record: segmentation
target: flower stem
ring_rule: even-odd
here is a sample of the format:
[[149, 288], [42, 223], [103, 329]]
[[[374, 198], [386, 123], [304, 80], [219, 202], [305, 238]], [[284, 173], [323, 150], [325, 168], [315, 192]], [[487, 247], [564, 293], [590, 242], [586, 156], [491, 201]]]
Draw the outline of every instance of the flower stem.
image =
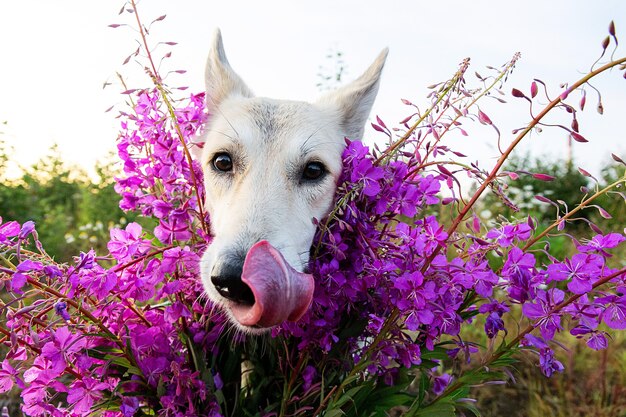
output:
[[[21, 345], [27, 348], [37, 355], [41, 355], [41, 349], [36, 347], [25, 340], [18, 337], [15, 337], [16, 342]], [[65, 372], [69, 373], [79, 380], [82, 380], [82, 376], [74, 370], [68, 365], [65, 369]], [[9, 340], [13, 338], [12, 337], [11, 332], [1, 326], [0, 327], [0, 333], [4, 334]]]
[[[393, 324], [395, 323], [399, 316], [399, 308], [394, 308], [384, 323], [380, 331], [373, 341], [368, 347], [356, 365], [352, 368], [350, 372], [343, 380], [336, 390], [336, 392], [332, 400], [332, 403], [337, 402], [343, 393], [346, 386], [352, 381], [354, 376], [363, 369], [369, 360], [371, 355], [375, 349], [383, 340], [387, 335]], [[330, 396], [330, 392], [321, 405], [320, 403], [320, 408], [327, 402]]]
[[[514, 339], [503, 348], [494, 354], [489, 363], [501, 357], [505, 352], [518, 345], [525, 335], [533, 331], [538, 325], [538, 323], [531, 323]], [[546, 313], [546, 316], [550, 316], [559, 312], [564, 308], [579, 299], [583, 294], [572, 294], [569, 298], [556, 305], [550, 312]], [[626, 274], [626, 268], [624, 268], [595, 282], [592, 286], [592, 291], [613, 279]]]
[[[507, 76], [520, 58], [521, 54], [517, 52], [501, 72], [494, 79], [492, 83], [475, 96], [472, 96], [472, 100], [466, 105], [463, 108], [467, 110], [474, 106], [480, 99], [486, 95]], [[436, 147], [434, 145], [440, 142], [442, 137], [449, 131], [451, 126], [456, 126], [458, 121], [463, 115], [463, 113], [457, 112], [454, 118], [448, 123], [443, 132], [441, 132], [433, 145], [428, 150], [423, 160], [427, 160], [430, 155]]]
[[449, 94], [457, 85], [462, 79], [465, 72], [469, 65], [469, 59], [464, 60], [459, 69], [452, 78], [448, 80], [437, 97], [437, 99], [415, 123], [407, 131], [399, 140], [392, 144], [386, 149], [382, 153], [379, 158], [374, 161], [374, 165], [377, 165], [386, 160], [390, 159], [394, 152], [398, 151], [401, 147], [411, 136], [415, 131], [435, 109]]
[[4, 255], [0, 254], [0, 259], [7, 267], [13, 271], [17, 268], [16, 267], [8, 258], [7, 259]]
[[98, 319], [90, 312], [82, 307], [79, 303], [56, 290], [28, 276], [27, 282], [34, 287], [40, 290], [68, 303], [86, 317], [109, 337], [123, 350], [125, 349], [123, 342], [103, 324], [101, 320]]
[[209, 230], [205, 220], [206, 219], [202, 197], [201, 199], [200, 191], [193, 164], [193, 161], [182, 132], [172, 104], [162, 84], [156, 76], [154, 79], [156, 86], [160, 93], [162, 98], [166, 105], [172, 122], [174, 126], [183, 149], [189, 168], [191, 178], [197, 202], [201, 226], [205, 234], [209, 235]]
[[577, 207], [570, 211], [553, 223], [543, 231], [539, 234], [528, 241], [522, 249], [524, 252], [528, 249], [538, 241], [545, 236], [562, 222], [570, 218], [579, 211], [588, 206], [592, 201], [601, 196], [605, 194], [613, 188], [626, 180], [626, 173], [623, 177], [602, 189], [598, 191], [587, 199], [581, 202]]
[[130, 267], [140, 262], [153, 257], [175, 247], [174, 245], [168, 245], [170, 246], [163, 247], [135, 259], [124, 264], [118, 265], [113, 269], [113, 272], [118, 272]]
[[288, 400], [291, 398], [291, 391], [297, 377], [299, 377], [302, 367], [308, 358], [308, 354], [301, 352], [297, 363], [295, 368], [293, 369], [290, 377], [288, 383], [284, 385], [283, 397], [281, 403], [281, 407], [279, 417], [283, 417], [286, 416]]
[[147, 56], [151, 66], [151, 70], [147, 71], [151, 74], [154, 83], [167, 107], [170, 119], [176, 131], [183, 148], [183, 150], [189, 166], [190, 174], [194, 188], [200, 217], [200, 223], [205, 234], [210, 234], [205, 219], [205, 214], [203, 204], [200, 193], [197, 179], [194, 170], [192, 157], [189, 151], [175, 113], [174, 108], [168, 96], [168, 94], [163, 84], [156, 67], [149, 48], [145, 31], [140, 19], [135, 0], [131, 0], [131, 4], [136, 18], [137, 24]]
[[[533, 331], [538, 326], [538, 322], [530, 324], [523, 330], [510, 342], [493, 353], [491, 355], [488, 359], [480, 364], [480, 368], [488, 368], [495, 361], [500, 358], [506, 353], [517, 347], [519, 343], [525, 336]], [[557, 313], [567, 306], [573, 303], [585, 294], [573, 294], [567, 299], [555, 306], [545, 315], [549, 316]], [[622, 269], [599, 280], [592, 285], [592, 290], [593, 290], [622, 275], [626, 275], [626, 268]], [[447, 396], [456, 390], [462, 387], [463, 383], [458, 380], [452, 384], [441, 394], [436, 398], [435, 398], [431, 404]]]
[[[400, 149], [423, 122], [448, 95], [461, 80], [469, 65], [469, 59], [463, 61], [460, 69], [456, 72], [452, 78], [448, 80], [437, 97], [437, 99], [400, 139], [388, 147], [372, 164], [378, 165], [390, 159], [396, 151]], [[321, 245], [324, 234], [332, 220], [334, 219], [340, 209], [346, 205], [354, 193], [361, 189], [359, 186], [355, 186], [344, 195], [341, 198], [335, 205], [332, 212], [327, 216], [314, 252], [314, 257], [316, 256]]]
[[[550, 102], [516, 137], [500, 157], [493, 169], [474, 194], [470, 200], [464, 207], [447, 230], [448, 238], [454, 233], [467, 214], [490, 184], [494, 181], [500, 170], [512, 152], [533, 128], [555, 107], [562, 102], [561, 95]], [[626, 57], [612, 61], [597, 69], [589, 73], [574, 83], [568, 90], [573, 91], [586, 83], [595, 76], [616, 66], [626, 63]], [[444, 246], [446, 242], [440, 242], [437, 246], [425, 264], [429, 264], [437, 255]]]

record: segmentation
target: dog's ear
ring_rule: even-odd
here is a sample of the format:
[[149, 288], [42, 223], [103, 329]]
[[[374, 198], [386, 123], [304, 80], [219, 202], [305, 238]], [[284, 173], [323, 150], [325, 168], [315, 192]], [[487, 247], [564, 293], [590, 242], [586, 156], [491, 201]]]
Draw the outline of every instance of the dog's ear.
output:
[[332, 106], [339, 112], [340, 122], [348, 138], [352, 140], [361, 140], [363, 135], [364, 126], [378, 92], [380, 76], [386, 60], [389, 48], [385, 48], [367, 70], [358, 78], [349, 84], [342, 87], [332, 92], [326, 94], [319, 99], [318, 103], [324, 106]]
[[233, 70], [228, 61], [224, 49], [220, 30], [216, 29], [210, 51], [207, 60], [205, 76], [207, 93], [206, 100], [209, 113], [215, 113], [218, 107], [223, 100], [232, 95], [237, 95], [245, 97], [252, 97], [253, 93]]

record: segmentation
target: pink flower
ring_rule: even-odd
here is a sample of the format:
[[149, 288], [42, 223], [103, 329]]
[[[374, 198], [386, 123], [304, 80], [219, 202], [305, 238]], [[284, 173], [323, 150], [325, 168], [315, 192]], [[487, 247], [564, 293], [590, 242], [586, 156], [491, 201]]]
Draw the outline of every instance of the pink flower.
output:
[[64, 326], [57, 329], [52, 333], [52, 340], [46, 343], [43, 347], [41, 352], [42, 356], [51, 362], [51, 366], [54, 370], [61, 371], [65, 369], [72, 361], [75, 354], [85, 347], [86, 343], [84, 337], [80, 335], [76, 335], [71, 333], [68, 327]]
[[82, 415], [89, 415], [93, 412], [92, 407], [96, 402], [102, 398], [102, 390], [110, 389], [107, 383], [99, 382], [92, 378], [87, 377], [80, 380], [75, 381], [70, 387], [68, 391], [67, 401], [74, 406], [73, 412]]
[[119, 261], [126, 261], [131, 259], [136, 255], [144, 254], [150, 247], [150, 240], [141, 239], [142, 231], [142, 227], [138, 223], [132, 222], [127, 225], [125, 230], [112, 228], [110, 232], [111, 239], [107, 245], [108, 248], [112, 256]]

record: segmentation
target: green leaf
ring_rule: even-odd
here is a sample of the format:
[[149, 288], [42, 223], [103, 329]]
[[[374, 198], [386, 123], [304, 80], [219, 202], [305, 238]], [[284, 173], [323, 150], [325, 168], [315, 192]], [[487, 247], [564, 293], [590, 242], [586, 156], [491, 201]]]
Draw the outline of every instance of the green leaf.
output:
[[340, 340], [344, 340], [361, 335], [362, 331], [368, 324], [369, 320], [365, 319], [353, 319], [352, 324], [345, 326], [341, 331], [338, 336]]
[[362, 386], [357, 386], [352, 388], [347, 391], [334, 403], [333, 404], [334, 407], [340, 407], [353, 398], [354, 395], [359, 391], [365, 387], [361, 385]]
[[481, 415], [480, 411], [478, 409], [474, 404], [470, 403], [457, 403], [457, 408], [460, 408], [468, 411], [474, 415], [476, 417], [480, 417]]
[[133, 367], [128, 360], [124, 357], [115, 355], [107, 354], [108, 355], [104, 355], [104, 359], [122, 367], [129, 369]]
[[425, 417], [456, 417], [455, 412], [455, 407], [452, 403], [439, 401], [439, 402], [430, 405], [417, 411], [413, 416], [418, 417], [420, 416]]
[[441, 364], [440, 362], [422, 358], [422, 359], [421, 363], [417, 366], [413, 367], [416, 368], [428, 370], [435, 368]]
[[404, 392], [397, 392], [399, 393], [392, 394], [379, 398], [375, 404], [374, 410], [379, 411], [387, 411], [391, 408], [399, 406], [407, 406], [411, 404], [415, 397], [414, 396]]
[[500, 358], [492, 362], [490, 366], [493, 368], [508, 367], [512, 366], [519, 362], [520, 361], [514, 358]]
[[437, 360], [442, 361], [450, 358], [448, 354], [447, 355], [447, 350], [441, 347], [445, 343], [442, 343], [436, 347], [431, 351], [427, 350], [423, 350], [421, 353], [422, 360]]
[[323, 414], [324, 417], [330, 417], [343, 416], [346, 414], [340, 409], [332, 409]]
[[157, 386], [157, 395], [160, 397], [164, 396], [166, 392], [166, 389], [163, 377], [159, 377], [159, 380]]
[[371, 410], [376, 402], [373, 398], [375, 396], [371, 393], [376, 389], [376, 381], [373, 379], [368, 379], [360, 384], [361, 389], [352, 396], [352, 401], [349, 408], [345, 409], [346, 415], [353, 417], [360, 417], [368, 414], [367, 411]]
[[419, 386], [418, 396], [417, 400], [417, 404], [420, 405], [423, 403], [426, 393], [430, 388], [430, 380], [428, 376], [425, 372], [422, 372], [420, 377]]
[[460, 314], [461, 317], [463, 321], [469, 320], [470, 319], [478, 315], [480, 311], [476, 310], [470, 310], [468, 311], [462, 311]]

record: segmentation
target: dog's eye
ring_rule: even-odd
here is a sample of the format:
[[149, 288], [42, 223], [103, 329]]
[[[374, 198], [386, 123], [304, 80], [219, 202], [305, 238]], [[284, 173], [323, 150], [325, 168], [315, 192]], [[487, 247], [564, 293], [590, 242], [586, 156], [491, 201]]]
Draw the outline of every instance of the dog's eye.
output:
[[227, 172], [232, 171], [233, 167], [232, 157], [227, 153], [217, 153], [213, 159], [212, 163], [215, 169], [222, 172]]
[[326, 171], [325, 167], [322, 163], [318, 162], [309, 162], [305, 167], [302, 173], [302, 180], [307, 181], [312, 181], [320, 179], [324, 175]]

